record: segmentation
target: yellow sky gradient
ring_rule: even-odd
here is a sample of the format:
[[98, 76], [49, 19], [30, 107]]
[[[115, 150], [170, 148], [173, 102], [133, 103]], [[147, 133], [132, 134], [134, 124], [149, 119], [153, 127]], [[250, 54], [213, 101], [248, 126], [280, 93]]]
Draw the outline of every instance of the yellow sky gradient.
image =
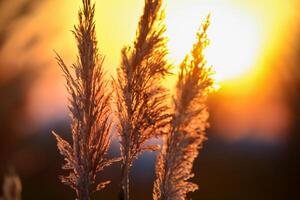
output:
[[[258, 76], [265, 76], [272, 62], [283, 50], [285, 42], [291, 37], [291, 31], [297, 22], [297, 0], [170, 0], [166, 0], [165, 4], [166, 12], [166, 22], [168, 30], [166, 34], [169, 38], [168, 47], [170, 51], [169, 59], [175, 64], [180, 63], [185, 54], [189, 52], [194, 41], [196, 32], [207, 14], [211, 12], [211, 25], [209, 30], [210, 46], [207, 50], [208, 65], [213, 65], [216, 74], [215, 76], [218, 82], [229, 85], [232, 89], [242, 93], [237, 88], [254, 86]], [[34, 110], [35, 115], [40, 119], [57, 116], [57, 110], [66, 111], [66, 92], [64, 86], [64, 81], [59, 68], [55, 62], [53, 49], [57, 51], [65, 60], [66, 64], [71, 64], [76, 59], [76, 45], [71, 31], [77, 22], [77, 13], [81, 2], [77, 0], [51, 0], [43, 3], [29, 16], [20, 21], [15, 27], [22, 27], [22, 31], [15, 31], [3, 51], [7, 53], [5, 59], [10, 63], [30, 61], [44, 66], [42, 77], [31, 94], [31, 102], [29, 110]], [[120, 59], [120, 51], [123, 46], [132, 42], [134, 38], [137, 24], [143, 8], [143, 0], [96, 0], [96, 25], [100, 51], [106, 56], [105, 67], [109, 75], [115, 75]], [[20, 46], [24, 43], [24, 39], [36, 33], [42, 38], [37, 47], [25, 54], [20, 53], [19, 58], [15, 60], [13, 52], [18, 52]]]
[[[285, 32], [293, 25], [297, 11], [296, 0], [263, 0], [259, 1], [253, 0], [166, 0], [165, 2], [168, 30], [170, 57], [175, 63], [179, 63], [186, 53], [190, 51], [195, 38], [195, 34], [204, 18], [208, 13], [212, 14], [209, 35], [211, 44], [207, 51], [208, 63], [214, 65], [220, 80], [231, 79], [246, 72], [251, 68], [259, 63], [262, 58], [277, 51], [285, 40]], [[54, 49], [59, 52], [65, 58], [67, 63], [72, 63], [76, 54], [76, 47], [74, 39], [70, 31], [77, 22], [77, 13], [81, 1], [64, 0], [66, 1], [55, 0], [44, 3], [30, 16], [20, 22], [16, 26], [22, 25], [22, 31], [16, 31], [10, 42], [21, 45], [24, 38], [36, 32], [44, 37], [41, 44], [32, 54], [38, 53], [39, 60], [47, 60], [47, 62], [53, 62], [52, 58]], [[134, 38], [137, 23], [143, 7], [143, 0], [117, 0], [101, 1], [97, 0], [96, 5], [96, 25], [100, 51], [107, 57], [105, 65], [110, 73], [114, 73], [119, 61], [121, 48], [126, 44], [130, 44]], [[5, 50], [13, 52], [19, 46], [8, 44]], [[7, 60], [12, 60], [13, 55], [7, 55]]]
[[[277, 53], [282, 48], [282, 44], [285, 40], [285, 30], [290, 28], [295, 21], [296, 11], [296, 1], [290, 0], [283, 1], [279, 0], [266, 0], [262, 1], [250, 0], [239, 1], [235, 0], [165, 0], [166, 13], [167, 35], [169, 39], [168, 45], [170, 53], [169, 57], [171, 61], [177, 64], [182, 60], [186, 53], [189, 53], [195, 38], [195, 34], [204, 18], [209, 13], [211, 13], [211, 25], [209, 31], [209, 36], [211, 43], [207, 50], [208, 65], [213, 65], [216, 72], [215, 78], [221, 82], [244, 78], [245, 75], [254, 74], [262, 70], [266, 59], [271, 57]], [[130, 44], [134, 38], [137, 23], [143, 7], [143, 0], [112, 0], [108, 1], [97, 1], [96, 19], [97, 23], [97, 31], [100, 49], [106, 57], [105, 67], [111, 75], [115, 73], [115, 68], [119, 65], [120, 55], [120, 49], [126, 44]], [[76, 22], [77, 18], [77, 11], [80, 5], [80, 1], [57, 1], [46, 7], [46, 9], [52, 9], [57, 15], [56, 26], [60, 26], [60, 34], [56, 41], [52, 44], [52, 48], [63, 54], [67, 62], [72, 62], [76, 51], [74, 40], [70, 35], [69, 31]], [[53, 17], [49, 21], [54, 22]]]

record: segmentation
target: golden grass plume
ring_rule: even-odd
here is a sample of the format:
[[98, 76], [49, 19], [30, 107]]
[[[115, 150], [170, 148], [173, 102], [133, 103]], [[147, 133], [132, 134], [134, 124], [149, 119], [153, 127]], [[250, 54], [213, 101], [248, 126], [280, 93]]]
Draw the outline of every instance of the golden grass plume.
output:
[[117, 127], [120, 138], [121, 152], [123, 160], [122, 165], [122, 171], [120, 199], [129, 199], [129, 175], [130, 169], [134, 160], [139, 154], [145, 150], [151, 150], [156, 149], [152, 146], [145, 146], [146, 141], [162, 134], [164, 128], [169, 122], [169, 116], [167, 112], [168, 107], [165, 103], [166, 95], [166, 91], [161, 85], [161, 81], [169, 72], [170, 65], [168, 65], [165, 57], [167, 53], [166, 44], [166, 39], [164, 35], [166, 28], [163, 22], [164, 16], [164, 11], [162, 7], [163, 0], [145, 0], [144, 10], [139, 22], [135, 40], [133, 45], [124, 47], [122, 51], [122, 59], [120, 67], [118, 69], [118, 77], [115, 82], [117, 94], [116, 103], [117, 101], [117, 109], [116, 113], [119, 122]]
[[208, 92], [212, 89], [213, 81], [211, 77], [211, 68], [206, 66], [206, 61], [204, 55], [204, 50], [208, 44], [207, 33], [207, 29], [209, 25], [209, 15], [202, 25], [201, 29], [197, 34], [197, 41], [194, 45], [190, 55], [187, 55], [181, 65], [177, 83], [176, 94], [174, 98], [174, 111], [169, 129], [169, 134], [164, 137], [164, 144], [157, 158], [156, 169], [156, 178], [154, 186], [153, 196], [154, 200], [182, 200], [186, 199], [187, 193], [195, 191], [198, 187], [197, 185], [187, 181], [195, 175], [192, 173], [193, 163], [198, 154], [203, 142], [205, 139], [205, 130], [208, 126], [208, 114], [206, 100]]
[[94, 20], [95, 8], [95, 4], [92, 5], [90, 0], [82, 0], [83, 7], [79, 12], [79, 23], [73, 32], [77, 42], [78, 53], [77, 62], [73, 64], [69, 69], [59, 55], [57, 58], [58, 62], [63, 72], [67, 82], [67, 88], [69, 95], [69, 105], [71, 120], [71, 129], [73, 142], [72, 146], [66, 141], [62, 139], [59, 135], [54, 133], [57, 140], [58, 147], [66, 162], [63, 166], [63, 169], [70, 171], [69, 176], [61, 176], [62, 182], [68, 185], [76, 191], [77, 198], [81, 200], [89, 200], [92, 192], [100, 190], [106, 186], [110, 181], [98, 183], [96, 178], [105, 167], [110, 165], [119, 159], [108, 159], [107, 154], [110, 144], [110, 132], [111, 128], [110, 109], [110, 92], [107, 91], [108, 87], [108, 82], [104, 80], [103, 65], [104, 58], [98, 51]]

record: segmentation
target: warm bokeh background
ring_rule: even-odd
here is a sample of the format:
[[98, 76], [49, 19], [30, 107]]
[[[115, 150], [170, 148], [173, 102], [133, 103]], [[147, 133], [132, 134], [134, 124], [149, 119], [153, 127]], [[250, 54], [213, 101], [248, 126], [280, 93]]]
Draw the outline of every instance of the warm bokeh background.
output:
[[[166, 21], [168, 28], [170, 59], [173, 63], [178, 64], [191, 47], [195, 37], [195, 33], [206, 15], [211, 12], [211, 25], [209, 33], [211, 44], [207, 51], [208, 64], [213, 65], [216, 79], [220, 88], [209, 100], [211, 115], [211, 128], [208, 132], [209, 139], [205, 144], [194, 169], [196, 176], [193, 180], [200, 185], [200, 190], [190, 196], [195, 200], [201, 199], [214, 200], [273, 200], [296, 199], [298, 195], [300, 172], [300, 27], [299, 0], [166, 0]], [[20, 175], [23, 185], [23, 200], [72, 199], [72, 191], [58, 182], [57, 175], [63, 173], [60, 169], [62, 162], [50, 130], [55, 130], [69, 139], [67, 97], [62, 74], [54, 59], [54, 50], [60, 53], [70, 65], [76, 58], [76, 46], [71, 31], [76, 21], [80, 0], [0, 0], [0, 178], [11, 165]], [[137, 23], [143, 7], [143, 0], [97, 0], [96, 14], [98, 38], [101, 52], [106, 56], [105, 67], [108, 75], [115, 75], [122, 46], [133, 41]], [[132, 199], [151, 199], [155, 154], [145, 153], [136, 163], [132, 172]], [[117, 199], [119, 165], [106, 170], [105, 177], [112, 177], [114, 183], [98, 195], [106, 199]], [[173, 88], [174, 76], [165, 82], [169, 88]], [[118, 145], [115, 141], [112, 148], [112, 154], [118, 154]]]

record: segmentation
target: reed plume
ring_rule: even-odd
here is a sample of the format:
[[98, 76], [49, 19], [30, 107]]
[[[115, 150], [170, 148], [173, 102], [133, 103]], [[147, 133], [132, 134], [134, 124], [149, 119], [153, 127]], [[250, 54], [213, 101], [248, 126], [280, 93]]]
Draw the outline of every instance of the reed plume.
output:
[[208, 113], [205, 101], [208, 93], [212, 87], [213, 81], [210, 77], [211, 72], [211, 68], [207, 67], [203, 51], [208, 44], [207, 33], [207, 29], [209, 25], [209, 15], [206, 20], [202, 25], [201, 30], [197, 34], [197, 41], [194, 45], [190, 55], [187, 55], [181, 65], [177, 83], [176, 94], [174, 98], [174, 111], [170, 127], [169, 134], [164, 137], [164, 143], [160, 153], [157, 158], [156, 171], [156, 177], [153, 194], [154, 200], [182, 200], [186, 199], [187, 193], [192, 192], [198, 189], [197, 185], [187, 181], [194, 176], [192, 172], [193, 163], [198, 154], [203, 142], [205, 139], [205, 130], [208, 126], [207, 120], [208, 118]]
[[69, 107], [71, 119], [71, 129], [73, 142], [72, 146], [58, 135], [54, 133], [57, 141], [59, 151], [63, 155], [66, 162], [62, 167], [70, 172], [68, 176], [61, 176], [61, 181], [75, 190], [79, 200], [89, 200], [92, 192], [102, 190], [110, 181], [98, 183], [96, 179], [100, 172], [118, 159], [107, 159], [107, 153], [110, 143], [110, 130], [111, 126], [110, 113], [110, 92], [107, 91], [108, 85], [104, 78], [103, 66], [104, 57], [98, 53], [97, 41], [96, 37], [94, 17], [95, 9], [95, 4], [92, 5], [90, 0], [82, 0], [83, 7], [79, 12], [79, 23], [73, 32], [76, 38], [78, 51], [77, 62], [73, 64], [69, 69], [66, 65], [61, 57], [57, 55], [58, 62], [63, 72], [67, 82], [66, 86], [69, 94]]
[[133, 45], [122, 48], [122, 59], [120, 67], [118, 69], [118, 78], [115, 82], [117, 94], [116, 103], [117, 101], [117, 110], [116, 114], [119, 120], [117, 127], [120, 138], [121, 154], [122, 158], [121, 175], [121, 184], [120, 199], [129, 200], [129, 173], [133, 162], [143, 150], [155, 150], [155, 146], [148, 146], [144, 143], [150, 139], [156, 137], [162, 134], [165, 127], [169, 122], [169, 116], [166, 111], [168, 109], [165, 103], [166, 95], [165, 89], [161, 86], [160, 82], [169, 72], [170, 67], [167, 63], [165, 57], [167, 53], [166, 46], [166, 39], [163, 35], [166, 29], [165, 25], [163, 24], [164, 14], [162, 7], [162, 0], [145, 0], [144, 10], [139, 22], [136, 38]]
[[5, 175], [4, 179], [3, 188], [2, 186], [3, 191], [3, 195], [4, 196], [0, 197], [0, 200], [21, 200], [22, 185], [19, 176], [12, 170], [10, 170], [8, 174]]

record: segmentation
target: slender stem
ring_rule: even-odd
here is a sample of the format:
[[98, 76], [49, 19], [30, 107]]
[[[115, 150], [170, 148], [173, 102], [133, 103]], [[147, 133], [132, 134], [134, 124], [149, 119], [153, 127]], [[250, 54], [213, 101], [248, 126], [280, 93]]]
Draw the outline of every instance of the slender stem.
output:
[[121, 186], [119, 196], [119, 200], [129, 200], [129, 169], [130, 164], [127, 156], [126, 159], [125, 163], [122, 164], [122, 168], [121, 181]]
[[88, 186], [88, 184], [81, 184], [80, 188], [78, 192], [78, 194], [79, 200], [90, 200], [89, 194], [90, 194]]

